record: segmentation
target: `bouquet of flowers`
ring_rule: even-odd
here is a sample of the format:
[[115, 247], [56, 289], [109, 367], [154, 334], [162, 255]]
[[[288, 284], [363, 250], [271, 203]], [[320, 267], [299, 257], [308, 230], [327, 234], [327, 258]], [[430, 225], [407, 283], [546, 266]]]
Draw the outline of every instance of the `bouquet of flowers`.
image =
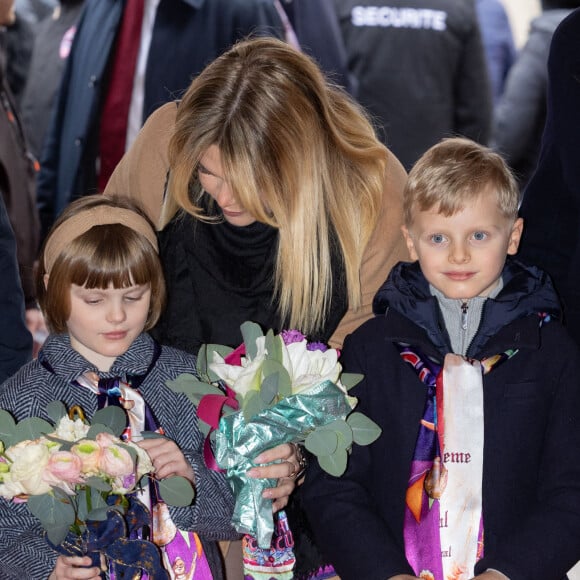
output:
[[[128, 541], [127, 537], [149, 523], [149, 510], [133, 496], [144, 487], [147, 478], [154, 479], [154, 468], [147, 453], [135, 444], [120, 438], [126, 426], [126, 414], [120, 407], [110, 406], [96, 412], [91, 425], [85, 420], [83, 410], [74, 406], [69, 413], [60, 401], [49, 404], [48, 413], [55, 425], [34, 416], [16, 423], [7, 411], [0, 409], [0, 497], [26, 503], [31, 513], [36, 516], [45, 530], [48, 543], [58, 552], [69, 555], [90, 555], [97, 566], [108, 559], [128, 572], [139, 569], [148, 571], [154, 578], [166, 578], [156, 547], [149, 542], [141, 539]], [[189, 481], [179, 476], [157, 481], [161, 497], [170, 505], [188, 506], [195, 495]], [[143, 433], [143, 436], [161, 436], [153, 433]]]
[[215, 458], [218, 467], [224, 469], [236, 496], [236, 502], [232, 522], [237, 531], [255, 536], [261, 548], [269, 548], [274, 527], [270, 501], [262, 498], [263, 489], [275, 485], [275, 481], [253, 479], [246, 476], [247, 470], [254, 466], [253, 458], [263, 451], [282, 443], [302, 443], [315, 456], [323, 469], [336, 477], [344, 473], [352, 444], [368, 445], [380, 435], [381, 429], [362, 413], [352, 412], [358, 400], [348, 395], [347, 390], [359, 382], [363, 375], [342, 373], [338, 352], [319, 343], [309, 343], [299, 331], [285, 331], [277, 335], [269, 330], [265, 336], [257, 324], [246, 322], [241, 327], [244, 343], [234, 350], [220, 345], [204, 345], [197, 356], [199, 378], [185, 374], [167, 384], [174, 390], [186, 393], [198, 406], [198, 416], [208, 424], [205, 454], [206, 461], [211, 467], [210, 438], [214, 438]]

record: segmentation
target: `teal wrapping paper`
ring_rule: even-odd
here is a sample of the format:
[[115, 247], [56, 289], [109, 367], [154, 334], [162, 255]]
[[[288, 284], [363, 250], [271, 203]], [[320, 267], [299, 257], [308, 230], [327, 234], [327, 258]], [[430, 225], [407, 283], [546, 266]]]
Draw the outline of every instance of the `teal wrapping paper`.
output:
[[215, 457], [220, 467], [226, 470], [226, 474], [236, 498], [232, 523], [237, 531], [254, 536], [261, 548], [269, 548], [274, 528], [272, 509], [272, 500], [262, 498], [262, 493], [265, 489], [276, 485], [276, 479], [255, 479], [247, 477], [246, 472], [256, 465], [252, 460], [262, 452], [279, 444], [292, 442], [296, 443], [303, 442], [310, 432], [339, 418], [345, 419], [352, 409], [349, 399], [353, 400], [331, 381], [324, 381], [309, 389], [283, 399], [271, 408], [266, 409], [252, 417], [247, 424], [241, 411], [221, 418], [215, 441]]

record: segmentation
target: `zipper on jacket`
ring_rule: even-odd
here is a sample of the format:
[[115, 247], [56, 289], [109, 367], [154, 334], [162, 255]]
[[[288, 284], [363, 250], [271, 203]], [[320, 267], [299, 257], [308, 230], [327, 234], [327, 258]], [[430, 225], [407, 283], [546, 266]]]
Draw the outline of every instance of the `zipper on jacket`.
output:
[[467, 330], [468, 325], [467, 327], [468, 307], [469, 309], [468, 301], [463, 301], [461, 305], [461, 327], [464, 331]]

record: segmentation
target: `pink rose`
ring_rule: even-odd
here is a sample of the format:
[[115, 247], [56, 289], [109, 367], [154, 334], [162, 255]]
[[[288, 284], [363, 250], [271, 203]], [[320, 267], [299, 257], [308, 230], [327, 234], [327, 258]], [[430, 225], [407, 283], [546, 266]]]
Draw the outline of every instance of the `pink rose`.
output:
[[106, 432], [102, 432], [96, 435], [96, 441], [101, 448], [104, 449], [112, 445], [116, 445], [118, 443], [119, 439], [110, 433]]
[[108, 444], [108, 446], [102, 449], [102, 452], [99, 463], [99, 467], [102, 472], [114, 478], [119, 477], [127, 476], [133, 473], [135, 468], [133, 460], [129, 452], [121, 446], [114, 444]]
[[60, 487], [66, 491], [73, 491], [69, 484], [81, 483], [83, 479], [81, 472], [83, 466], [81, 458], [77, 455], [68, 451], [58, 451], [51, 454], [47, 464], [42, 478], [51, 485]]

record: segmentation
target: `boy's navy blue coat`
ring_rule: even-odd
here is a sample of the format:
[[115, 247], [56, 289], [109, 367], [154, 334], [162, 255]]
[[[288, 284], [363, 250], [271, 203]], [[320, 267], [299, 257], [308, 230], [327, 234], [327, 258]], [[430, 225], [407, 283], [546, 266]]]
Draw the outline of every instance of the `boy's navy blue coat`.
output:
[[[520, 350], [515, 356], [484, 376], [485, 441], [483, 475], [484, 558], [476, 565], [476, 574], [493, 567], [514, 580], [560, 580], [580, 558], [580, 384], [577, 371], [580, 353], [556, 318], [540, 327], [538, 312], [558, 313], [557, 300], [548, 278], [538, 270], [508, 261], [503, 273], [504, 287], [496, 299], [489, 299], [484, 307], [480, 329], [469, 350], [469, 356], [479, 359], [514, 347]], [[343, 580], [384, 580], [396, 574], [414, 574], [405, 558], [403, 538], [403, 517], [409, 469], [425, 401], [425, 388], [411, 367], [403, 361], [393, 343], [407, 342], [440, 361], [451, 350], [435, 298], [431, 294], [417, 264], [399, 263], [375, 299], [376, 316], [347, 338], [341, 360], [346, 371], [364, 373], [365, 379], [351, 392], [359, 398], [359, 409], [379, 424], [384, 432], [374, 444], [364, 447], [354, 445], [346, 474], [341, 479], [326, 475], [314, 461], [303, 487], [307, 511], [320, 546]]]

